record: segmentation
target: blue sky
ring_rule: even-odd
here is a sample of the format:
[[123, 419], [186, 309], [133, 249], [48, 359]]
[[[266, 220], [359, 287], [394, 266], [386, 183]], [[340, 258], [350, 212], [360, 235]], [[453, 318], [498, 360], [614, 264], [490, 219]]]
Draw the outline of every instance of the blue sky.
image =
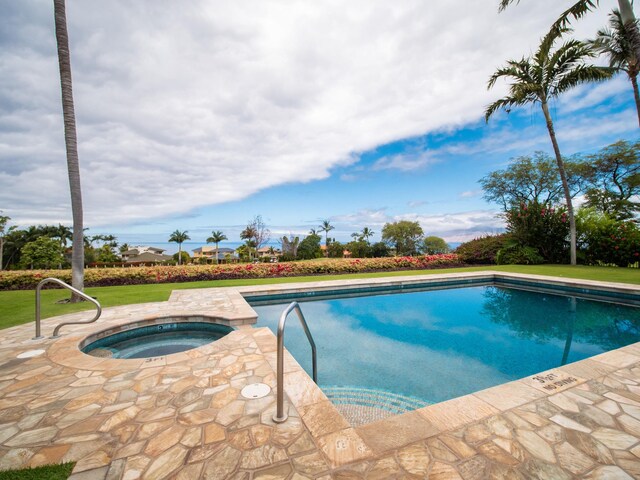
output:
[[[502, 229], [496, 206], [484, 202], [477, 180], [492, 170], [505, 167], [512, 157], [551, 150], [542, 116], [535, 106], [498, 114], [486, 125], [483, 119], [483, 107], [506, 92], [503, 83], [487, 92], [486, 79], [503, 61], [530, 53], [563, 6], [555, 0], [526, 1], [498, 15], [496, 1], [461, 2], [404, 0], [393, 4], [384, 1], [318, 2], [287, 1], [269, 6], [256, 0], [235, 4], [195, 1], [177, 10], [171, 3], [144, 1], [136, 2], [67, 1], [86, 224], [92, 233], [114, 233], [123, 242], [142, 244], [164, 242], [174, 229], [188, 230], [194, 243], [202, 242], [214, 228], [224, 231], [233, 242], [252, 216], [261, 214], [275, 237], [288, 233], [303, 234], [327, 218], [337, 227], [331, 234], [341, 241], [366, 225], [379, 235], [384, 222], [406, 219], [419, 221], [426, 232], [456, 242]], [[51, 7], [36, 0], [0, 0], [5, 16], [0, 21], [0, 113], [0, 209], [17, 224], [71, 223]], [[611, 82], [578, 88], [558, 100], [552, 109], [563, 154], [590, 153], [620, 139], [637, 140], [638, 132], [631, 87], [621, 75]], [[603, 1], [601, 9], [576, 25], [576, 37], [585, 39], [601, 27], [614, 1]]]

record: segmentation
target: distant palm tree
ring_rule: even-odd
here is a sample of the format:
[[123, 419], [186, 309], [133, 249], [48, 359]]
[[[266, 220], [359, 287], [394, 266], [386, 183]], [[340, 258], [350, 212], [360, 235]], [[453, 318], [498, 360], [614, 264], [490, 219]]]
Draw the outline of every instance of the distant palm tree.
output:
[[370, 229], [368, 227], [364, 227], [361, 233], [361, 238], [365, 240], [369, 246], [370, 243], [369, 238], [373, 236], [374, 234], [374, 232]]
[[224, 235], [224, 233], [220, 231], [212, 231], [212, 232], [211, 236], [206, 239], [207, 244], [208, 243], [215, 243], [215, 248], [216, 264], [220, 263], [219, 262], [218, 257], [218, 252], [219, 248], [218, 247], [219, 243], [223, 241], [228, 239], [226, 235]]
[[498, 109], [505, 109], [508, 113], [511, 107], [539, 103], [542, 109], [555, 155], [565, 197], [570, 226], [570, 263], [576, 265], [576, 227], [571, 195], [568, 184], [563, 160], [561, 155], [549, 109], [548, 102], [581, 83], [604, 80], [611, 77], [612, 73], [611, 69], [584, 64], [584, 60], [596, 54], [590, 45], [574, 40], [569, 40], [555, 50], [554, 44], [564, 33], [568, 32], [569, 28], [551, 29], [551, 31], [542, 40], [540, 45], [532, 57], [508, 61], [506, 66], [498, 69], [489, 79], [488, 89], [492, 88], [498, 79], [503, 77], [512, 80], [507, 96], [496, 101], [487, 107], [485, 113], [486, 122]]
[[179, 245], [178, 260], [178, 265], [181, 265], [182, 256], [181, 255], [182, 252], [181, 247], [182, 243], [191, 239], [188, 235], [188, 231], [182, 232], [176, 229], [170, 236], [168, 240], [170, 242], [174, 242]]
[[595, 39], [590, 42], [595, 48], [599, 52], [606, 55], [609, 60], [609, 66], [615, 70], [625, 72], [632, 84], [636, 106], [639, 124], [640, 126], [640, 94], [638, 88], [637, 77], [640, 70], [640, 64], [634, 53], [632, 44], [629, 39], [629, 33], [622, 20], [621, 13], [617, 10], [613, 10], [609, 15], [609, 28], [605, 28], [598, 31]]
[[[84, 285], [84, 253], [83, 230], [83, 214], [77, 141], [76, 126], [73, 97], [70, 57], [66, 18], [65, 0], [54, 0], [54, 8], [55, 26], [61, 86], [67, 164], [70, 187], [73, 224], [72, 270], [72, 286], [82, 292]], [[81, 300], [78, 296], [72, 295], [71, 302], [77, 302]]]
[[318, 235], [318, 230], [314, 228], [311, 228], [309, 231], [309, 235]]
[[[321, 232], [325, 232], [325, 247], [329, 248], [328, 247], [328, 232], [334, 229], [335, 229], [335, 227], [331, 225], [329, 220], [327, 219], [328, 220], [323, 220], [321, 225], [319, 227], [319, 231]], [[327, 253], [328, 255], [328, 250]]]

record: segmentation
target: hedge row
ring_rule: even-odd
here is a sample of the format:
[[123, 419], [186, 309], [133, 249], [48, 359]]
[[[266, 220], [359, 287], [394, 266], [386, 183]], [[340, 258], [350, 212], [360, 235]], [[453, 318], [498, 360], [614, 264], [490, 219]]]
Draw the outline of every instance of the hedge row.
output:
[[[117, 268], [91, 268], [85, 270], [85, 286], [113, 286], [210, 280], [266, 278], [328, 274], [361, 273], [365, 272], [455, 267], [464, 265], [455, 253], [414, 257], [403, 257], [352, 259], [340, 259], [316, 261], [244, 264], [202, 265], [139, 267]], [[71, 282], [71, 270], [23, 270], [21, 271], [0, 271], [0, 290], [19, 290], [34, 289], [39, 281], [48, 277], [55, 277], [69, 283]]]

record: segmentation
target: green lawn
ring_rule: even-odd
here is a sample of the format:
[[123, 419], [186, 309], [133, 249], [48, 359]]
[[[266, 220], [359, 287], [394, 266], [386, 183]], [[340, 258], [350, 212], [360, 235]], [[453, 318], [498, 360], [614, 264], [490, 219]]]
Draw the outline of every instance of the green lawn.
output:
[[[358, 274], [235, 280], [205, 281], [182, 283], [155, 284], [114, 287], [95, 287], [85, 289], [88, 294], [97, 298], [103, 307], [149, 302], [166, 301], [172, 290], [197, 288], [272, 284], [318, 281], [323, 280], [389, 277], [405, 275], [432, 274], [480, 271], [489, 269], [501, 271], [555, 276], [636, 284], [640, 284], [640, 270], [611, 267], [598, 267], [554, 265], [522, 266], [511, 265], [507, 266], [478, 267], [370, 273]], [[1, 291], [0, 296], [0, 328], [5, 328], [29, 322], [34, 320], [35, 291]], [[63, 290], [43, 290], [42, 295], [42, 318], [93, 308], [91, 304], [86, 303], [76, 304], [56, 304], [58, 300], [68, 298], [68, 293]]]
[[0, 480], [66, 480], [70, 476], [75, 463], [75, 462], [66, 463], [57, 465], [49, 465], [40, 467], [23, 469], [19, 470], [0, 471]]

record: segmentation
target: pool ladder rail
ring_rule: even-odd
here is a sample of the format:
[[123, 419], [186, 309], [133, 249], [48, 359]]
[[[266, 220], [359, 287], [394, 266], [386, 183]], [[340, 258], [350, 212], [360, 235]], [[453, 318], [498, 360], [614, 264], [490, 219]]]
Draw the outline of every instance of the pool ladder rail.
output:
[[94, 304], [97, 310], [95, 315], [91, 320], [85, 321], [62, 322], [55, 327], [51, 338], [57, 338], [59, 335], [59, 331], [64, 325], [79, 324], [86, 324], [95, 322], [101, 316], [102, 308], [98, 301], [79, 290], [56, 278], [51, 277], [43, 279], [39, 282], [36, 288], [36, 301], [35, 306], [36, 312], [35, 316], [36, 330], [36, 334], [33, 340], [44, 338], [41, 334], [41, 290], [44, 285], [50, 283], [55, 283], [69, 290], [78, 296]]
[[287, 420], [288, 414], [284, 412], [284, 387], [283, 383], [284, 369], [284, 334], [287, 318], [290, 313], [295, 310], [311, 347], [312, 359], [312, 370], [313, 380], [317, 385], [317, 365], [316, 346], [309, 328], [298, 302], [294, 301], [281, 314], [278, 325], [277, 336], [277, 404], [276, 413], [271, 419], [276, 423], [282, 423]]

